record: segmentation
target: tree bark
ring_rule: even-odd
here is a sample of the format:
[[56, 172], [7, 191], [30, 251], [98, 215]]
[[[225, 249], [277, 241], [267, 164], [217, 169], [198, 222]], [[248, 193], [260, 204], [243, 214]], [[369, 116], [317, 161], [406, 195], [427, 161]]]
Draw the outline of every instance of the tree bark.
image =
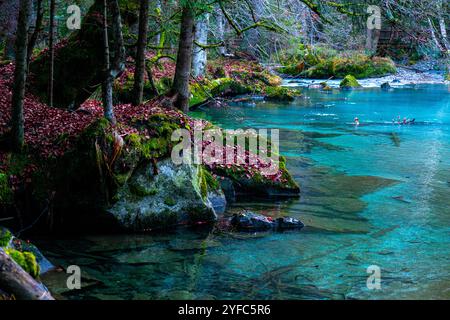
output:
[[180, 31], [179, 47], [177, 57], [177, 61], [173, 85], [171, 93], [176, 96], [175, 107], [186, 113], [189, 109], [189, 84], [191, 68], [193, 43], [194, 37], [194, 27], [195, 17], [194, 10], [192, 7], [192, 3], [188, 2], [183, 8], [182, 13], [182, 17]]
[[[156, 0], [156, 7], [155, 12], [156, 10], [156, 15], [158, 18], [158, 24], [159, 28], [160, 26], [161, 20], [160, 22], [161, 16], [161, 12], [162, 8], [161, 4], [161, 0]], [[160, 46], [161, 38], [161, 33], [158, 33], [155, 37], [155, 46]]]
[[145, 66], [145, 53], [147, 45], [148, 22], [149, 8], [149, 0], [140, 0], [139, 25], [139, 29], [137, 47], [136, 57], [135, 61], [134, 84], [133, 92], [134, 91], [133, 103], [136, 107], [141, 104], [143, 99], [144, 82]]
[[[205, 73], [207, 61], [207, 53], [206, 49], [201, 47], [194, 44], [194, 48], [192, 62], [192, 72], [194, 77], [204, 77]], [[209, 13], [206, 13], [199, 17], [196, 23], [195, 32], [195, 41], [200, 44], [207, 45], [208, 40], [209, 24]]]
[[[221, 42], [225, 44], [225, 34], [226, 20], [221, 9], [219, 5], [217, 5], [215, 9], [215, 13], [217, 26], [217, 35], [216, 35], [218, 42]], [[224, 45], [217, 48], [220, 55], [225, 56], [226, 56], [227, 52], [226, 46]]]
[[113, 62], [111, 68], [111, 75], [113, 79], [119, 76], [125, 69], [126, 53], [124, 45], [123, 35], [122, 30], [122, 24], [119, 3], [118, 5], [118, 0], [110, 0], [110, 7], [112, 24], [113, 38]]
[[49, 44], [50, 59], [49, 70], [49, 83], [48, 106], [53, 107], [54, 85], [54, 60], [55, 50], [54, 46], [55, 38], [55, 0], [51, 0], [50, 3], [50, 17]]
[[113, 110], [112, 87], [113, 83], [113, 79], [111, 75], [110, 53], [109, 46], [107, 12], [107, 0], [103, 0], [103, 22], [104, 58], [104, 79], [102, 85], [103, 104], [104, 114], [105, 118], [109, 120], [110, 123], [115, 124], [116, 122]]
[[23, 103], [24, 98], [27, 73], [27, 58], [28, 28], [29, 18], [31, 11], [31, 0], [21, 0], [20, 7], [16, 40], [16, 63], [14, 75], [14, 81], [12, 99], [12, 115], [11, 124], [12, 130], [11, 134], [12, 148], [16, 151], [20, 152], [23, 148], [24, 144], [24, 126]]
[[428, 16], [428, 22], [431, 34], [431, 36], [436, 46], [440, 51], [444, 51], [444, 49], [439, 42], [438, 38], [437, 38], [433, 24], [430, 18]]
[[42, 27], [42, 23], [44, 14], [44, 11], [42, 7], [42, 0], [37, 0], [36, 17], [36, 19], [34, 29], [28, 43], [27, 61], [27, 65], [28, 65], [31, 59], [36, 42]]
[[450, 45], [448, 41], [447, 34], [446, 26], [445, 21], [443, 17], [440, 17], [439, 20], [440, 30], [442, 39], [444, 46], [447, 51], [450, 51]]

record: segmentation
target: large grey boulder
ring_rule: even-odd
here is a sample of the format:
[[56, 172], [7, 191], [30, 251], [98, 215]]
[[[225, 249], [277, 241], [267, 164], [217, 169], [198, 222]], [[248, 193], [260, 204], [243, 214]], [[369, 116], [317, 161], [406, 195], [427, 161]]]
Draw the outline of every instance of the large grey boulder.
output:
[[[201, 222], [207, 222], [216, 220], [216, 213], [214, 207], [219, 208], [225, 205], [225, 197], [220, 190], [210, 190], [205, 179], [202, 166], [185, 164], [175, 165], [170, 158], [157, 163], [156, 168], [150, 162], [135, 170], [133, 174], [125, 185], [121, 187], [115, 197], [117, 201], [108, 211], [123, 228], [136, 231], [143, 230], [165, 228], [181, 224], [193, 224]], [[214, 195], [214, 206], [208, 196]]]

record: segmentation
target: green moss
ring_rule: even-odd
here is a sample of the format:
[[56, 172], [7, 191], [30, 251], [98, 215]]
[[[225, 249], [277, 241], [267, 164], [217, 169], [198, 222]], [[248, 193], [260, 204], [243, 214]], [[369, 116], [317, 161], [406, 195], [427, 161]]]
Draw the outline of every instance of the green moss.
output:
[[167, 197], [164, 199], [164, 203], [168, 206], [173, 206], [177, 203], [176, 202], [172, 197]]
[[180, 128], [177, 118], [173, 118], [161, 113], [152, 115], [148, 120], [143, 122], [139, 120], [136, 125], [142, 129], [147, 129], [150, 134], [150, 138], [145, 140], [141, 136], [135, 135], [128, 138], [130, 143], [132, 143], [135, 148], [138, 148], [145, 159], [160, 158], [170, 153], [172, 146], [171, 136], [174, 131]]
[[200, 83], [198, 82], [191, 84], [190, 88], [191, 92], [190, 106], [195, 106], [201, 104], [205, 102], [212, 97], [225, 96], [233, 96], [252, 93], [256, 90], [250, 86], [242, 82], [232, 78], [218, 78], [220, 79], [209, 80], [205, 80]]
[[295, 98], [295, 97], [300, 95], [299, 91], [289, 89], [284, 87], [267, 87], [265, 91], [266, 95], [265, 99], [271, 101], [281, 101], [290, 102], [296, 99]]
[[157, 89], [159, 94], [164, 94], [168, 92], [171, 89], [172, 85], [172, 79], [168, 77], [162, 77], [157, 81], [155, 83], [156, 89]]
[[82, 135], [81, 140], [87, 138], [90, 140], [93, 138], [96, 138], [104, 135], [106, 131], [110, 128], [110, 122], [105, 118], [103, 117], [98, 119], [98, 120], [94, 122], [85, 129]]
[[157, 194], [158, 190], [153, 188], [151, 189], [145, 187], [137, 183], [132, 181], [133, 182], [130, 182], [128, 186], [130, 190], [130, 192], [137, 196], [142, 197], [150, 196], [153, 195]]
[[141, 142], [141, 138], [139, 134], [134, 133], [127, 135], [125, 138], [125, 142], [131, 146], [136, 146], [136, 147], [140, 146]]
[[354, 88], [361, 87], [361, 86], [353, 75], [348, 75], [341, 81], [340, 86], [342, 88]]
[[203, 172], [202, 173], [206, 184], [209, 190], [214, 191], [216, 191], [220, 189], [220, 184], [218, 180], [204, 167], [202, 167]]
[[201, 195], [203, 199], [206, 199], [208, 192], [208, 187], [205, 175], [206, 170], [202, 167], [200, 167], [198, 173], [199, 184], [200, 190]]
[[36, 260], [36, 258], [34, 254], [30, 252], [23, 252], [13, 249], [7, 249], [6, 252], [14, 261], [18, 264], [28, 273], [33, 277], [36, 278], [39, 276], [40, 269], [39, 265]]
[[371, 57], [363, 53], [355, 51], [340, 53], [331, 49], [320, 47], [307, 47], [303, 46], [296, 52], [285, 56], [281, 61], [285, 66], [278, 71], [291, 75], [299, 75], [310, 78], [326, 79], [332, 77], [341, 78], [350, 73], [357, 78], [379, 77], [395, 73], [396, 69], [394, 62], [390, 58], [376, 57]]
[[0, 204], [11, 204], [13, 200], [13, 192], [10, 187], [8, 182], [8, 178], [6, 174], [0, 172]]
[[9, 243], [12, 238], [12, 234], [11, 233], [8, 229], [1, 227], [0, 228], [0, 247], [6, 247]]

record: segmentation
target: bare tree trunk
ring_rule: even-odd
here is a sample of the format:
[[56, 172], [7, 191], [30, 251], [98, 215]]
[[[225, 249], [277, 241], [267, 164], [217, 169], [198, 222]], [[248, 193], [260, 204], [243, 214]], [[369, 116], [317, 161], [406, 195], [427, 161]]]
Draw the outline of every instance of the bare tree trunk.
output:
[[54, 300], [49, 291], [40, 283], [35, 280], [4, 252], [4, 250], [0, 247], [0, 288], [5, 290], [14, 295], [15, 298], [21, 300]]
[[144, 80], [145, 66], [145, 54], [147, 43], [148, 24], [149, 4], [149, 0], [140, 0], [139, 25], [139, 29], [137, 47], [136, 57], [135, 61], [134, 84], [133, 92], [134, 91], [133, 103], [136, 107], [141, 104], [143, 99]]
[[33, 50], [36, 44], [37, 39], [41, 30], [44, 13], [44, 11], [42, 7], [42, 0], [37, 0], [36, 16], [36, 20], [33, 32], [28, 43], [27, 62], [28, 65], [33, 54]]
[[109, 120], [110, 123], [115, 124], [116, 121], [113, 110], [113, 100], [112, 96], [113, 90], [112, 86], [113, 84], [113, 79], [111, 76], [110, 53], [109, 47], [108, 28], [107, 4], [107, 0], [104, 0], [103, 5], [104, 5], [103, 10], [104, 46], [104, 67], [105, 77], [102, 86], [103, 102], [104, 114], [105, 118]]
[[444, 45], [447, 51], [450, 51], [450, 47], [447, 36], [447, 33], [445, 21], [443, 17], [440, 17], [439, 20], [440, 29], [441, 35], [443, 42]]
[[27, 73], [27, 58], [28, 30], [29, 17], [31, 12], [31, 0], [21, 0], [20, 7], [16, 40], [16, 65], [14, 75], [14, 82], [12, 98], [12, 115], [11, 124], [12, 130], [11, 134], [12, 148], [16, 151], [20, 152], [23, 148], [24, 144], [24, 126], [23, 103], [24, 98]]
[[185, 112], [189, 111], [189, 84], [191, 68], [192, 55], [194, 32], [195, 14], [191, 3], [187, 3], [182, 11], [182, 16], [179, 45], [175, 75], [172, 90], [172, 94], [176, 96], [175, 107]]
[[53, 107], [54, 77], [54, 57], [55, 23], [55, 0], [51, 0], [50, 5], [50, 20], [49, 43], [50, 56], [49, 73], [49, 99], [48, 103], [50, 107]]
[[[225, 19], [223, 15], [223, 13], [219, 6], [217, 6], [215, 12], [217, 24], [217, 37], [219, 41], [224, 43], [225, 41]], [[226, 47], [221, 45], [218, 49], [220, 55], [225, 56], [226, 54]]]
[[[156, 0], [156, 15], [158, 18], [158, 24], [160, 23], [159, 19], [161, 16], [161, 12], [162, 8], [161, 4], [161, 0]], [[161, 38], [161, 33], [158, 33], [155, 37], [155, 46], [160, 46]]]
[[112, 28], [114, 41], [113, 54], [113, 60], [111, 68], [111, 75], [113, 79], [119, 76], [125, 69], [126, 53], [124, 45], [123, 35], [122, 30], [122, 26], [120, 10], [118, 0], [110, 0], [110, 7], [112, 18]]
[[[194, 44], [194, 48], [192, 62], [192, 72], [194, 77], [204, 77], [205, 73], [207, 61], [207, 53], [206, 49], [201, 47]], [[207, 45], [208, 40], [209, 24], [209, 13], [206, 13], [199, 17], [196, 23], [195, 32], [195, 41], [200, 44]]]
[[441, 51], [445, 50], [444, 49], [439, 42], [439, 40], [437, 38], [433, 24], [430, 18], [428, 18], [428, 22], [431, 34], [431, 36], [437, 48]]

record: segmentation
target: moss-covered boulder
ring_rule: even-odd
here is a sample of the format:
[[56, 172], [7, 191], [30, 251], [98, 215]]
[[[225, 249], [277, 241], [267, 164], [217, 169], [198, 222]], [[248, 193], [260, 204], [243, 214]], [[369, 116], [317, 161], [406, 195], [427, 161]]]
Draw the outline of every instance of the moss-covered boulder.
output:
[[180, 224], [215, 221], [216, 217], [213, 205], [208, 198], [208, 193], [214, 191], [211, 182], [207, 181], [201, 166], [184, 164], [180, 165], [174, 164], [170, 158], [157, 163], [156, 168], [149, 163], [143, 165], [134, 172], [132, 176], [116, 195], [117, 202], [107, 211], [126, 229], [136, 231], [174, 226]]
[[361, 86], [357, 80], [353, 75], [348, 75], [341, 81], [340, 86], [340, 88], [345, 89], [349, 89], [361, 87]]
[[284, 87], [267, 87], [265, 90], [265, 100], [270, 101], [291, 102], [295, 100], [295, 98], [300, 96], [301, 94], [298, 90], [294, 90]]
[[196, 106], [204, 103], [213, 98], [218, 97], [231, 97], [239, 95], [248, 94], [252, 93], [254, 91], [251, 87], [231, 78], [219, 78], [219, 79], [198, 81], [190, 85], [191, 93], [190, 106]]
[[30, 243], [21, 240], [17, 238], [7, 229], [1, 226], [0, 227], [0, 248], [3, 248], [7, 254], [27, 272], [36, 279], [41, 274], [46, 272], [54, 267], [42, 254], [37, 247]]

